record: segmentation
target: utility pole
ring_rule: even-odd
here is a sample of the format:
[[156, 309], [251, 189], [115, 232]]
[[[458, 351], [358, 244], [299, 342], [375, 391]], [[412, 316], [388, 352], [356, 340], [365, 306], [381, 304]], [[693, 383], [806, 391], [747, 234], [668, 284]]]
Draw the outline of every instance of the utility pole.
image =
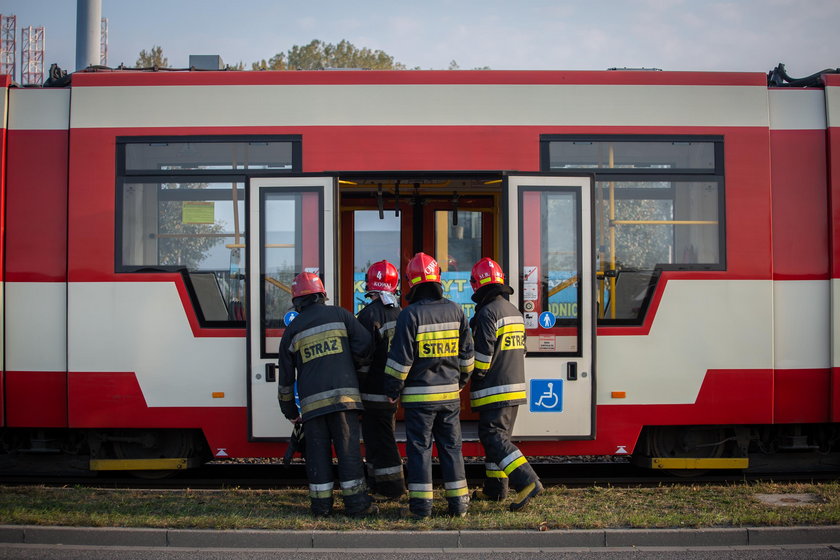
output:
[[15, 79], [16, 67], [16, 15], [8, 16], [0, 14], [0, 74], [9, 74], [14, 82]]
[[108, 66], [108, 18], [101, 18], [100, 37], [100, 66]]
[[21, 85], [42, 85], [44, 80], [45, 28], [42, 26], [38, 27], [28, 26], [21, 29]]

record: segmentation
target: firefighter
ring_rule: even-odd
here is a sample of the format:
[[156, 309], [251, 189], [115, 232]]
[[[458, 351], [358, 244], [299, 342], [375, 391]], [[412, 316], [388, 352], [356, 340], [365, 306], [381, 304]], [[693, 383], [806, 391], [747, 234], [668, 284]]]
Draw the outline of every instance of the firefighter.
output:
[[516, 492], [510, 511], [522, 510], [530, 500], [542, 492], [543, 487], [536, 473], [521, 452], [510, 440], [517, 415], [518, 406], [527, 402], [524, 371], [525, 331], [523, 318], [517, 308], [507, 300], [514, 290], [504, 283], [504, 274], [499, 264], [489, 258], [483, 258], [474, 265], [470, 279], [474, 292], [472, 299], [476, 304], [475, 313], [470, 322], [475, 343], [475, 369], [471, 386], [471, 408], [479, 413], [479, 438], [485, 450], [485, 478], [483, 489], [473, 492], [473, 498], [500, 501], [507, 497], [509, 483]]
[[410, 304], [399, 314], [385, 369], [386, 375], [385, 394], [395, 403], [400, 394], [405, 413], [409, 514], [417, 519], [431, 516], [433, 497], [432, 470], [432, 442], [434, 438], [441, 467], [449, 516], [460, 517], [467, 515], [469, 497], [461, 448], [460, 403], [459, 392], [466, 385], [473, 368], [473, 345], [470, 331], [461, 306], [443, 298], [439, 265], [431, 256], [418, 252], [406, 265], [405, 276], [410, 290], [407, 297]]
[[[360, 517], [377, 512], [367, 491], [360, 449], [359, 412], [362, 406], [356, 370], [368, 362], [372, 338], [351, 313], [340, 307], [324, 305], [327, 295], [321, 280], [315, 273], [303, 272], [295, 277], [292, 284], [292, 303], [299, 313], [286, 329], [281, 339], [279, 351], [279, 380], [278, 397], [282, 413], [293, 423], [303, 422], [306, 445], [306, 466], [309, 483], [311, 511], [314, 516], [327, 516], [332, 513], [334, 480], [331, 447], [335, 448], [338, 459], [338, 476], [346, 514]], [[297, 382], [300, 410], [295, 402], [293, 386]]]
[[397, 318], [400, 312], [397, 290], [399, 283], [399, 274], [397, 268], [385, 259], [370, 266], [366, 275], [366, 290], [371, 302], [356, 315], [360, 323], [374, 336], [374, 350], [371, 364], [360, 369], [360, 387], [364, 412], [362, 416], [362, 431], [367, 462], [372, 471], [375, 499], [398, 500], [406, 491], [402, 460], [394, 436], [397, 405], [391, 402], [385, 394], [385, 365]]

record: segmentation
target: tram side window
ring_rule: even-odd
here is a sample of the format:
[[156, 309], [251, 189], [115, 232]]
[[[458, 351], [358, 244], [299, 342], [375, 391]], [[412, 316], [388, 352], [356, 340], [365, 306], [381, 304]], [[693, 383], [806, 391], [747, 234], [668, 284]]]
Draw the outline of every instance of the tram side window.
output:
[[637, 324], [642, 321], [660, 274], [665, 270], [721, 270], [725, 268], [723, 197], [723, 141], [718, 137], [552, 137], [543, 137], [543, 168], [552, 171], [578, 170], [595, 173], [595, 226], [598, 266], [598, 315], [600, 324]]
[[244, 264], [245, 221], [244, 212], [244, 183], [181, 182], [141, 183], [125, 182], [122, 189], [121, 269], [142, 272], [178, 271], [185, 273], [206, 321], [242, 321], [242, 299], [244, 295], [241, 268]]
[[125, 169], [130, 172], [147, 172], [205, 170], [224, 171], [250, 169], [269, 170], [291, 170], [293, 166], [294, 143], [288, 142], [249, 141], [245, 142], [174, 141], [130, 142], [125, 145]]
[[245, 183], [249, 176], [301, 171], [301, 140], [299, 136], [272, 135], [242, 136], [213, 136], [117, 137], [116, 272], [181, 272], [200, 322], [209, 327], [240, 327], [244, 325], [246, 220], [245, 215]]

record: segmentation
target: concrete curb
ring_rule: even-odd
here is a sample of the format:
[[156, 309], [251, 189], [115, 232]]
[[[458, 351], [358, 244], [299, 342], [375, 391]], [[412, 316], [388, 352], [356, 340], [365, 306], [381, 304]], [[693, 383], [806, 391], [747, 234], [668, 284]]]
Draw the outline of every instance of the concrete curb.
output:
[[0, 526], [0, 543], [52, 545], [76, 545], [152, 547], [260, 549], [388, 549], [395, 550], [418, 549], [438, 550], [445, 549], [477, 549], [510, 550], [558, 548], [693, 547], [711, 547], [825, 544], [840, 543], [840, 526], [682, 529], [633, 529], [520, 531], [328, 531], [210, 530], [19, 526]]

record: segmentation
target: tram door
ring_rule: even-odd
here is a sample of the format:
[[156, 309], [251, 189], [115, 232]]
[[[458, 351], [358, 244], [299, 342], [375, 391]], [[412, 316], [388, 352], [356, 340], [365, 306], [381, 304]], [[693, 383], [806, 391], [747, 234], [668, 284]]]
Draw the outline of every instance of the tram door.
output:
[[279, 343], [286, 326], [295, 317], [291, 301], [291, 282], [298, 272], [307, 271], [319, 274], [330, 297], [337, 293], [336, 271], [336, 252], [334, 244], [335, 220], [335, 180], [331, 177], [284, 177], [280, 178], [251, 178], [248, 185], [246, 207], [248, 238], [243, 262], [247, 284], [247, 341], [248, 349], [247, 380], [250, 439], [276, 439], [290, 436], [292, 425], [281, 414], [277, 398], [278, 384], [276, 367]]
[[595, 265], [591, 205], [593, 185], [591, 176], [551, 176], [541, 175], [508, 176], [505, 189], [506, 224], [505, 239], [507, 258], [504, 265], [515, 294], [511, 297], [524, 316], [526, 329], [526, 386], [528, 403], [520, 408], [514, 434], [525, 438], [551, 436], [563, 439], [585, 439], [595, 437], [594, 401], [595, 381]]

